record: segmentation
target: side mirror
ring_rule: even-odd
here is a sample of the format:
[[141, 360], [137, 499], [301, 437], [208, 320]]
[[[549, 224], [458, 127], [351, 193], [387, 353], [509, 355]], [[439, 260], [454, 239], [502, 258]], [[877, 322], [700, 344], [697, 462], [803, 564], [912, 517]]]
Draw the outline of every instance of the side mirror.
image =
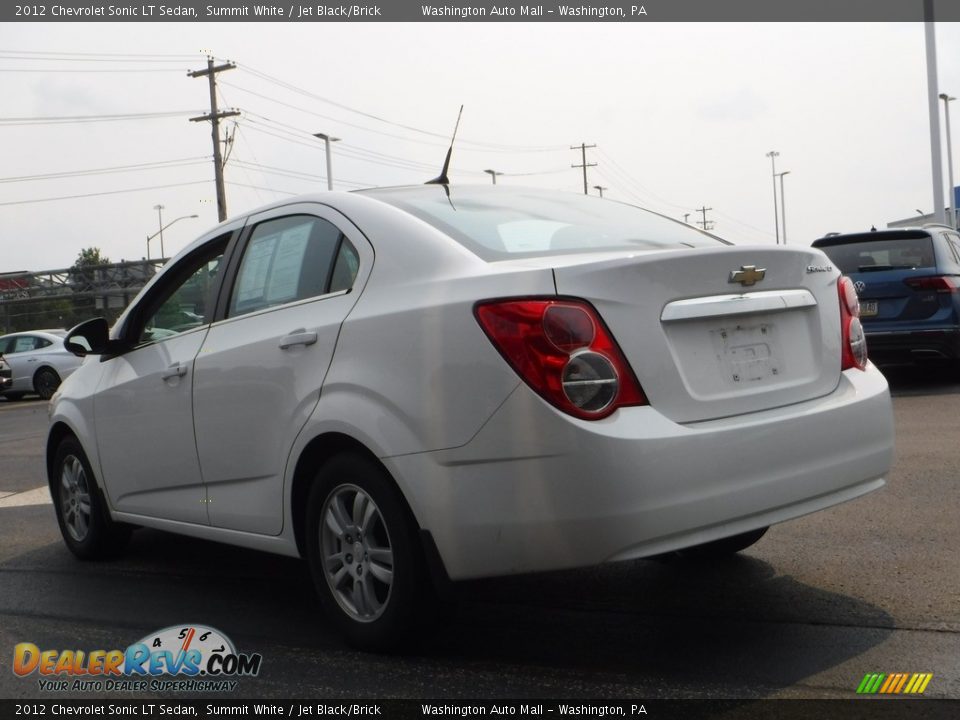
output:
[[109, 326], [105, 318], [95, 318], [79, 324], [70, 330], [64, 341], [66, 350], [79, 357], [83, 357], [89, 354], [96, 355], [102, 355], [115, 350], [114, 343], [109, 337]]

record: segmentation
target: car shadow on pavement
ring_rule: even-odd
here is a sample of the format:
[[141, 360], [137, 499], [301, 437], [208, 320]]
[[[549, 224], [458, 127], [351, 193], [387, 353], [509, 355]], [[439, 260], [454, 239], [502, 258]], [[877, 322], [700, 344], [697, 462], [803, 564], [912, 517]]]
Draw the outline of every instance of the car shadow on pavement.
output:
[[[187, 623], [207, 624], [226, 633], [243, 649], [264, 653], [266, 671], [247, 688], [253, 695], [291, 696], [291, 683], [299, 693], [375, 697], [765, 697], [857, 656], [889, 637], [894, 620], [881, 609], [851, 597], [818, 589], [779, 574], [770, 564], [746, 554], [707, 564], [642, 561], [619, 563], [591, 569], [457, 583], [457, 608], [441, 616], [402, 653], [402, 661], [349, 650], [322, 614], [305, 566], [301, 561], [144, 529], [136, 532], [124, 557], [111, 562], [79, 563], [57, 542], [8, 559], [0, 567], [0, 615], [24, 618], [25, 628], [52, 618], [58, 622], [46, 642], [85, 648], [85, 637], [112, 637], [119, 647], [160, 628]], [[350, 659], [337, 667], [325, 658], [331, 656]]]
[[960, 393], [960, 364], [943, 362], [930, 362], [916, 365], [898, 365], [884, 366], [880, 368], [887, 380], [890, 387], [891, 394], [895, 396], [908, 395], [919, 395]]
[[852, 597], [822, 590], [777, 573], [775, 568], [760, 559], [743, 554], [708, 563], [646, 560], [613, 564], [591, 569], [464, 583], [458, 588], [461, 599], [457, 630], [439, 633], [433, 651], [444, 654], [457, 653], [517, 663], [543, 663], [575, 669], [614, 672], [627, 684], [638, 684], [650, 695], [651, 688], [668, 688], [669, 696], [685, 685], [685, 697], [764, 696], [777, 689], [788, 687], [855, 657], [883, 641], [894, 629], [894, 619], [882, 609]]

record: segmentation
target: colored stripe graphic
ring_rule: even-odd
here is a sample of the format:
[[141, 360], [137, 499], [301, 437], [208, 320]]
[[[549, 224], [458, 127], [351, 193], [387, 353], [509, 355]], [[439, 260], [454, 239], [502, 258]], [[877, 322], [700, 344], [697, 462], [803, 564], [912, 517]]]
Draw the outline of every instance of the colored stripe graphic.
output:
[[867, 673], [863, 678], [857, 688], [857, 694], [923, 694], [933, 677], [933, 673]]

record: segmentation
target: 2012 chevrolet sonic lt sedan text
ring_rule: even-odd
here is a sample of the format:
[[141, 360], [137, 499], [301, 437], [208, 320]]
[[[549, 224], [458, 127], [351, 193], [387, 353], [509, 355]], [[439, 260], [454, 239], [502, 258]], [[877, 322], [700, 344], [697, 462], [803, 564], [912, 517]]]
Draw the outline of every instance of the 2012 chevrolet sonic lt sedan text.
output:
[[697, 554], [734, 552], [756, 541], [768, 526], [846, 501], [882, 487], [892, 459], [893, 425], [887, 382], [867, 360], [855, 290], [820, 251], [808, 248], [739, 247], [654, 213], [607, 200], [545, 191], [427, 186], [305, 196], [223, 223], [180, 253], [147, 285], [112, 329], [98, 319], [74, 328], [67, 346], [88, 358], [53, 397], [47, 455], [49, 481], [65, 543], [80, 558], [96, 558], [120, 549], [135, 524], [307, 559], [325, 610], [353, 643], [377, 649], [400, 641], [442, 581], [582, 566], [681, 551]]

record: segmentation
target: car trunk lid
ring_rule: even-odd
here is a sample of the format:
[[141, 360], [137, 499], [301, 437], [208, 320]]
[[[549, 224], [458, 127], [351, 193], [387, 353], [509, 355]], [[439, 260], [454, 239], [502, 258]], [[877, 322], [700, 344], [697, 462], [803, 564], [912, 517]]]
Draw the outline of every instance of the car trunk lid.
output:
[[693, 422], [758, 411], [799, 402], [831, 393], [839, 382], [841, 347], [837, 272], [818, 250], [737, 246], [640, 253], [576, 263], [556, 257], [553, 269], [558, 294], [586, 299], [594, 305], [622, 348], [652, 406], [676, 422]]

